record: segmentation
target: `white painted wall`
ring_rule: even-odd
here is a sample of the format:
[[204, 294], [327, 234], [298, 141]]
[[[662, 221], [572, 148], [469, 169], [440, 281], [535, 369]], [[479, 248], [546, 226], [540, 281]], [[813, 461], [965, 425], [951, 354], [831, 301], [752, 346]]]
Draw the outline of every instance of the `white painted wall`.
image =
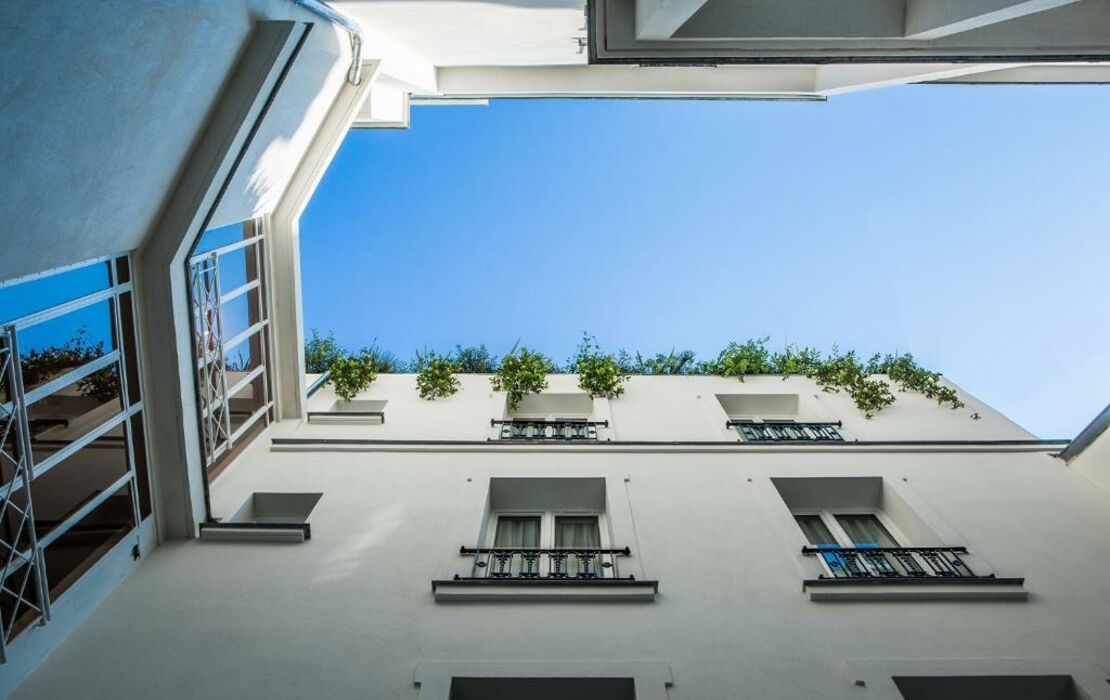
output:
[[[1031, 440], [1032, 435], [990, 407], [961, 390], [959, 396], [968, 406], [957, 411], [941, 407], [917, 393], [894, 391], [897, 402], [868, 421], [846, 394], [827, 393], [806, 377], [756, 376], [743, 380], [709, 376], [634, 376], [627, 382], [625, 394], [614, 400], [595, 400], [595, 413], [600, 421], [611, 417], [610, 429], [602, 436], [622, 441], [737, 441], [738, 433], [725, 427], [727, 415], [716, 397], [720, 394], [791, 394], [799, 396], [799, 421], [843, 421], [843, 436], [849, 440]], [[415, 387], [415, 374], [383, 374], [357, 398], [387, 401], [385, 425], [344, 425], [298, 424], [291, 432], [298, 437], [346, 437], [397, 440], [484, 440], [491, 435], [489, 421], [505, 417], [505, 394], [491, 391], [488, 375], [458, 375], [462, 389], [452, 397], [435, 401], [420, 400]], [[577, 374], [548, 375], [549, 393], [579, 393]], [[327, 411], [334, 406], [336, 398], [329, 384], [308, 399], [308, 411]], [[980, 420], [970, 418], [978, 412]]]
[[[669, 699], [720, 698], [766, 699], [896, 697], [852, 685], [860, 677], [877, 689], [890, 662], [902, 669], [969, 668], [976, 672], [1083, 669], [1093, 699], [1108, 695], [1098, 667], [1110, 670], [1110, 579], [1105, 574], [1110, 555], [1110, 507], [1105, 496], [1044, 451], [805, 451], [787, 448], [742, 454], [600, 448], [588, 451], [425, 448], [402, 453], [393, 449], [273, 451], [262, 438], [216, 482], [212, 496], [217, 513], [230, 514], [252, 490], [323, 492], [311, 519], [313, 539], [302, 545], [177, 542], [162, 546], [12, 697], [17, 700], [138, 697], [422, 698], [413, 682], [418, 666], [509, 669], [628, 668], [630, 662], [655, 662], [674, 676]], [[801, 581], [813, 574], [813, 561], [799, 554], [804, 541], [770, 479], [795, 476], [879, 476], [948, 544], [968, 545], [977, 567], [1026, 579], [1027, 602], [816, 603], [803, 594]], [[661, 584], [655, 603], [435, 603], [430, 582], [469, 570], [457, 548], [477, 542], [491, 477], [604, 477], [614, 542], [634, 550], [626, 565]], [[631, 395], [611, 402], [619, 431], [630, 421], [632, 404], [669, 412], [667, 393], [657, 402], [636, 399]], [[473, 422], [487, 421], [488, 395], [469, 385], [456, 399], [478, 413]], [[931, 420], [948, 421], [944, 408], [920, 409], [921, 438], [932, 434]], [[402, 431], [407, 399], [397, 396], [385, 428]], [[968, 423], [984, 435], [1014, 434], [1004, 423]], [[271, 434], [298, 432], [296, 423], [282, 423]], [[675, 379], [689, 388], [709, 381]]]
[[290, 19], [317, 23], [257, 145], [225, 199], [221, 217], [225, 219], [270, 208], [299, 155], [338, 87], [336, 73], [346, 69], [349, 52], [346, 34], [286, 0], [102, 0], [79, 2], [56, 0], [10, 0], [0, 4], [0, 148], [4, 185], [0, 198], [4, 253], [0, 258], [0, 279], [9, 279], [106, 254], [138, 248], [146, 240], [255, 22], [267, 19]]
[[1088, 478], [1110, 494], [1110, 429], [1103, 432], [1077, 456], [1068, 463], [1069, 467]]

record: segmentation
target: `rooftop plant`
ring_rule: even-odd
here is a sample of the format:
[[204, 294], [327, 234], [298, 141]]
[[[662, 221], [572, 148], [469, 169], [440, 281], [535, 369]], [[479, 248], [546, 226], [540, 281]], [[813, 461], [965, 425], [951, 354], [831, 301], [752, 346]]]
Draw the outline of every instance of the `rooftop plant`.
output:
[[454, 376], [459, 370], [459, 366], [449, 357], [440, 357], [433, 351], [429, 351], [423, 354], [418, 353], [416, 363], [420, 368], [416, 378], [417, 390], [422, 399], [433, 400], [450, 396], [458, 391], [460, 384], [458, 378]]
[[310, 336], [305, 343], [305, 359], [306, 373], [321, 374], [327, 371], [333, 362], [344, 357], [344, 352], [335, 339], [333, 333], [329, 333], [327, 337], [321, 336], [317, 329], [313, 329]]
[[455, 361], [459, 368], [457, 372], [462, 373], [492, 374], [497, 370], [498, 362], [496, 357], [491, 354], [484, 344], [480, 345], [464, 346], [456, 345]]
[[551, 360], [541, 353], [533, 351], [525, 347], [515, 348], [501, 360], [495, 374], [490, 379], [492, 388], [496, 391], [503, 391], [507, 392], [510, 409], [515, 409], [526, 395], [540, 392], [547, 388], [547, 374], [555, 372], [557, 368]]
[[616, 398], [624, 393], [623, 383], [627, 380], [629, 375], [612, 354], [603, 353], [593, 336], [584, 333], [575, 357], [570, 364], [579, 376], [579, 386], [592, 398]]
[[[458, 387], [457, 373], [490, 373], [493, 389], [508, 392], [510, 406], [515, 409], [526, 394], [542, 392], [547, 386], [546, 374], [563, 372], [578, 373], [580, 387], [592, 397], [620, 397], [629, 375], [715, 375], [735, 377], [742, 382], [746, 376], [759, 374], [800, 375], [813, 379], [825, 392], [846, 393], [869, 419], [896, 401], [890, 385], [895, 384], [900, 392], [917, 392], [953, 410], [965, 407], [955, 390], [941, 383], [941, 374], [922, 368], [909, 353], [876, 355], [863, 363], [854, 351], [842, 352], [835, 346], [827, 355], [813, 348], [789, 345], [777, 353], [768, 348], [769, 337], [729, 343], [714, 359], [698, 362], [694, 351], [682, 350], [646, 356], [621, 350], [616, 356], [603, 352], [593, 336], [585, 333], [575, 356], [562, 369], [540, 352], [517, 346], [499, 362], [484, 345], [457, 346], [453, 357], [418, 352], [410, 365], [398, 360], [396, 355], [372, 345], [359, 354], [369, 365], [372, 373], [410, 371], [418, 372], [418, 390], [426, 399], [452, 395]], [[327, 358], [343, 357], [331, 334], [324, 339], [315, 330], [306, 345], [306, 365], [318, 367]]]
[[377, 375], [372, 360], [364, 355], [339, 358], [330, 364], [330, 381], [337, 396], [344, 401], [350, 401], [359, 393], [367, 389], [375, 379]]

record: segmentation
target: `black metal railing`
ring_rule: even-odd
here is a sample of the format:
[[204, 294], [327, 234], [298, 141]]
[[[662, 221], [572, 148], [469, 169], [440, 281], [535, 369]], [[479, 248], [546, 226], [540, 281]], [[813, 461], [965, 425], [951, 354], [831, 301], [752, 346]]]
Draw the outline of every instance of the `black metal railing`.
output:
[[635, 580], [632, 576], [620, 577], [616, 561], [617, 557], [631, 555], [630, 549], [573, 548], [474, 548], [460, 547], [460, 555], [475, 557], [471, 577], [454, 576], [456, 580], [492, 580], [523, 581], [534, 580], [551, 581], [555, 580], [584, 582], [600, 580]]
[[597, 441], [597, 426], [608, 427], [608, 421], [595, 421], [572, 419], [564, 420], [518, 419], [491, 420], [491, 427], [501, 426], [497, 439], [502, 440], [535, 441]]
[[852, 548], [820, 545], [803, 547], [803, 554], [821, 557], [828, 573], [820, 575], [821, 579], [865, 580], [882, 579], [915, 581], [932, 580], [972, 580], [995, 579], [993, 574], [983, 576], [975, 574], [963, 559], [968, 550], [964, 547], [856, 547]]
[[800, 423], [796, 422], [758, 423], [748, 420], [728, 420], [725, 426], [729, 428], [736, 428], [745, 442], [831, 442], [844, 440], [838, 430], [841, 426], [841, 422], [814, 422]]

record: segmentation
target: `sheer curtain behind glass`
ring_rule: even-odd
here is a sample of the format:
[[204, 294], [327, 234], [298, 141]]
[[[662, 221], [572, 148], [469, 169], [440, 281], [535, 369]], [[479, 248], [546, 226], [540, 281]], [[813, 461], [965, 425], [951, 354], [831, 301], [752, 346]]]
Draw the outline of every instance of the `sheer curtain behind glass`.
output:
[[494, 546], [500, 548], [540, 548], [540, 535], [541, 519], [536, 516], [519, 517], [515, 516], [510, 517], [502, 516], [498, 520]]
[[[597, 516], [555, 517], [555, 548], [586, 549], [600, 549], [600, 534]], [[576, 576], [587, 572], [599, 577], [602, 573], [601, 558], [596, 556], [583, 559], [575, 555], [570, 555], [566, 557], [567, 575]]]
[[557, 517], [555, 521], [555, 546], [569, 548], [600, 548], [600, 535], [597, 516], [592, 516], [586, 517]]

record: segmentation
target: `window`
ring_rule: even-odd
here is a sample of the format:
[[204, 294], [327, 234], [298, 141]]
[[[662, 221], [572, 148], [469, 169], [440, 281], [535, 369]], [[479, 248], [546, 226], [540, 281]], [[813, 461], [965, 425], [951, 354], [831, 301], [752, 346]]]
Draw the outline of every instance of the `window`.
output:
[[192, 310], [197, 385], [205, 465], [210, 475], [215, 475], [241, 447], [249, 443], [273, 418], [269, 354], [270, 348], [264, 238], [255, 222], [244, 222], [205, 231], [200, 238], [189, 261], [189, 292]]
[[0, 660], [7, 643], [36, 621], [49, 619], [50, 606], [109, 551], [134, 532], [138, 522], [151, 514], [145, 438], [142, 428], [142, 391], [128, 257], [110, 256], [30, 280], [0, 283], [0, 308], [7, 312], [0, 320], [0, 520], [0, 552], [6, 551], [9, 563], [0, 574]]
[[845, 547], [898, 547], [903, 545], [891, 534], [891, 527], [884, 523], [882, 516], [877, 512], [837, 512], [822, 509], [807, 511], [794, 511], [794, 518], [812, 545], [835, 545]]
[[556, 569], [557, 573], [570, 577], [586, 576], [603, 577], [605, 567], [598, 566], [598, 556], [590, 551], [607, 548], [607, 544], [603, 544], [602, 525], [603, 514], [562, 513], [548, 511], [532, 514], [495, 513], [492, 525], [493, 530], [492, 537], [493, 549], [523, 551], [512, 554], [507, 573], [517, 577], [539, 573], [535, 566], [540, 563], [524, 550], [574, 550], [580, 553], [569, 553], [565, 557], [556, 555], [561, 561]]

